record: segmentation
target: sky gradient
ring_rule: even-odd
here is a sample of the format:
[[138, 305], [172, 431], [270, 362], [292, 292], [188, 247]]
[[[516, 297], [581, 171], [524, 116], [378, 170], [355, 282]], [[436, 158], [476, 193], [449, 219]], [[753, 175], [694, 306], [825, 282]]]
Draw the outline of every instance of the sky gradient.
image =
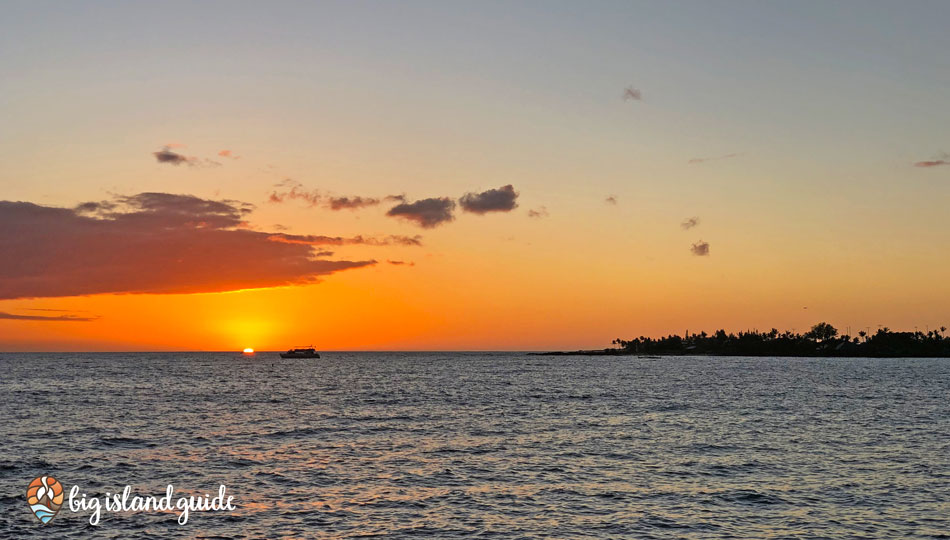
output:
[[843, 329], [950, 327], [950, 154], [950, 4], [943, 2], [477, 2], [169, 3], [117, 2], [69, 3], [4, 1], [0, 30], [0, 199], [0, 350], [281, 349], [310, 342], [322, 349], [541, 349], [605, 347], [613, 338], [707, 330], [803, 329], [823, 319]]

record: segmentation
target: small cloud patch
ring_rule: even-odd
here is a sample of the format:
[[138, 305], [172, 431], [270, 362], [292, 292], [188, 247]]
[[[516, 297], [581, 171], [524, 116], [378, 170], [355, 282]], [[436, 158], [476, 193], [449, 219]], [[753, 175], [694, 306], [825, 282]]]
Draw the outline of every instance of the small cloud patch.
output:
[[708, 256], [710, 252], [710, 247], [709, 243], [701, 240], [699, 242], [692, 244], [691, 249], [691, 253], [696, 256]]
[[405, 202], [394, 206], [387, 212], [386, 216], [401, 218], [414, 223], [423, 228], [433, 228], [453, 220], [456, 203], [449, 197], [422, 199], [411, 203]]
[[632, 86], [627, 86], [624, 90], [621, 98], [625, 101], [642, 101], [642, 94], [641, 90]]
[[478, 193], [467, 193], [459, 199], [459, 203], [463, 210], [470, 213], [483, 214], [490, 212], [507, 212], [515, 209], [518, 205], [516, 201], [519, 194], [514, 190], [513, 186], [509, 184], [496, 189], [490, 189], [486, 191]]
[[527, 213], [528, 217], [535, 218], [544, 218], [550, 216], [545, 206], [541, 206], [536, 209], [529, 209]]
[[941, 160], [920, 161], [914, 163], [914, 167], [924, 168], [928, 168], [941, 166], [950, 165], [950, 161], [941, 159]]
[[172, 149], [183, 146], [175, 143], [175, 145], [166, 145], [161, 149], [152, 153], [158, 163], [179, 166], [183, 164], [192, 167], [214, 167], [221, 166], [221, 163], [208, 159], [202, 159], [192, 156], [186, 156]]
[[694, 216], [689, 218], [685, 220], [681, 223], [681, 227], [685, 230], [690, 229], [699, 225], [700, 221], [699, 217]]

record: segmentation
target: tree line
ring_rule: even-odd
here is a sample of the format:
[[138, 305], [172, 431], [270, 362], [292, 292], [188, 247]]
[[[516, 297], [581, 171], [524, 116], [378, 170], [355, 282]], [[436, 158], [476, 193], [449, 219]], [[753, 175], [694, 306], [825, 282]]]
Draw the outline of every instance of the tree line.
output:
[[885, 327], [872, 334], [860, 331], [857, 336], [841, 335], [835, 327], [822, 321], [803, 334], [788, 331], [780, 332], [774, 328], [767, 332], [752, 331], [729, 333], [721, 329], [710, 335], [705, 332], [656, 338], [642, 336], [632, 339], [615, 339], [612, 343], [619, 348], [604, 350], [603, 354], [675, 355], [768, 356], [829, 356], [852, 357], [950, 357], [950, 337], [944, 336], [946, 327], [926, 332], [895, 332]]

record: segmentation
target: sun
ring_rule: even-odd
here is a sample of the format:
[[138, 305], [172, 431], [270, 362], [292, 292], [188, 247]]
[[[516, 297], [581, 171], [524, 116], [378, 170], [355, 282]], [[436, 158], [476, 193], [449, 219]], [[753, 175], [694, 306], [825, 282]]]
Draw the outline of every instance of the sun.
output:
[[254, 354], [254, 352], [255, 352], [253, 348], [246, 348], [243, 350], [243, 354]]

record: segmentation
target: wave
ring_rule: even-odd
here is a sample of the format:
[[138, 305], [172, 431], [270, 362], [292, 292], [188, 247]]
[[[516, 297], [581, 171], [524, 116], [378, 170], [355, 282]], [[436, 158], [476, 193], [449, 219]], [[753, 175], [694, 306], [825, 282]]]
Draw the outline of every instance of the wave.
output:
[[30, 507], [34, 514], [40, 519], [42, 523], [46, 524], [55, 516], [57, 512], [45, 505], [37, 503], [32, 505]]

